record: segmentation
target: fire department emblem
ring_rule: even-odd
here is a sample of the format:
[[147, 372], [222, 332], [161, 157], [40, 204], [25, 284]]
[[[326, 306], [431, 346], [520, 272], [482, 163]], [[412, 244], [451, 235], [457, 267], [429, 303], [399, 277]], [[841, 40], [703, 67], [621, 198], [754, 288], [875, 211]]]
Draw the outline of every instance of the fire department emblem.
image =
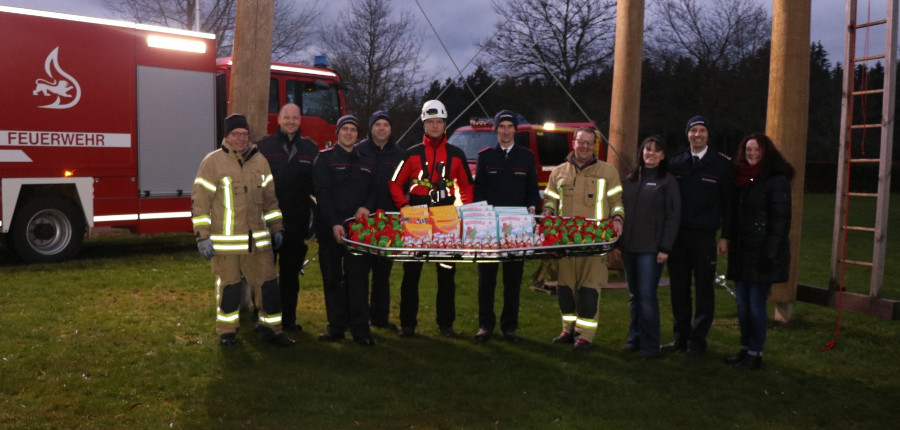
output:
[[50, 97], [56, 97], [53, 102], [40, 106], [40, 108], [57, 109], [66, 109], [74, 106], [79, 102], [81, 95], [81, 89], [79, 83], [72, 76], [67, 73], [60, 67], [58, 57], [59, 47], [56, 47], [47, 57], [44, 64], [44, 68], [47, 75], [46, 79], [44, 78], [38, 78], [35, 82], [35, 87], [32, 93], [33, 96], [45, 98]]

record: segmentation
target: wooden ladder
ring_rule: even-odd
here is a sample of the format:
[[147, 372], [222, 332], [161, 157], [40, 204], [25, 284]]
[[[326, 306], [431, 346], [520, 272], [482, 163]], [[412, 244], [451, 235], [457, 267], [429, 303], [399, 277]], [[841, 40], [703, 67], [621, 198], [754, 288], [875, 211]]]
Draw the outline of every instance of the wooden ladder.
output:
[[[845, 40], [842, 110], [835, 210], [832, 251], [830, 291], [845, 290], [847, 264], [871, 268], [868, 297], [879, 298], [884, 280], [884, 271], [889, 200], [894, 120], [897, 37], [898, 0], [886, 0], [886, 19], [862, 22], [857, 22], [857, 0], [847, 0], [847, 22]], [[861, 240], [872, 241], [872, 260], [847, 258], [849, 242], [853, 244]], [[873, 29], [885, 31], [884, 53], [880, 55], [868, 55], [868, 33]], [[884, 65], [884, 85], [879, 89], [868, 89], [868, 76], [879, 65]], [[865, 107], [879, 104], [872, 99], [881, 99], [880, 122], [871, 122]], [[872, 205], [872, 198], [875, 204], [874, 225], [858, 222]], [[866, 36], [863, 55], [857, 56], [857, 36], [862, 31]], [[877, 190], [865, 189], [861, 184], [874, 182], [871, 174], [875, 169], [877, 165]], [[873, 134], [880, 136], [879, 145], [874, 144]]]

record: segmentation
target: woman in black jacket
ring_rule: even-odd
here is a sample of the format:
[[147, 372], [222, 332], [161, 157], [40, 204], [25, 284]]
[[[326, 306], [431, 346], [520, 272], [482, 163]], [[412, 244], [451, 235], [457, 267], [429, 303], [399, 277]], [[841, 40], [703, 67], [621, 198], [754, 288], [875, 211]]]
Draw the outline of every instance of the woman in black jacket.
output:
[[742, 140], [735, 156], [735, 186], [733, 196], [733, 227], [729, 245], [727, 278], [735, 281], [741, 337], [741, 349], [736, 355], [726, 358], [726, 362], [739, 369], [758, 369], [761, 365], [767, 327], [767, 300], [773, 283], [787, 282], [790, 259], [789, 233], [791, 222], [791, 182], [795, 171], [777, 149], [769, 137], [762, 133], [753, 133]]
[[638, 166], [623, 182], [623, 203], [628, 219], [625, 223], [619, 245], [622, 251], [624, 270], [628, 286], [631, 319], [625, 351], [639, 351], [644, 359], [652, 359], [659, 355], [660, 319], [657, 291], [663, 265], [667, 260], [677, 234], [681, 215], [681, 200], [677, 180], [668, 172], [663, 139], [658, 136], [650, 136], [639, 145], [637, 157]]

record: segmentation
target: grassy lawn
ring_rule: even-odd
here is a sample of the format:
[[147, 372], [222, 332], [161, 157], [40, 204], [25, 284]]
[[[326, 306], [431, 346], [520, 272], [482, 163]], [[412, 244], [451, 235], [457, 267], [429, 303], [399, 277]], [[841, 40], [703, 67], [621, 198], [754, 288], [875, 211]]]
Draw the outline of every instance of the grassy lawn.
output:
[[[771, 322], [763, 371], [737, 372], [720, 361], [739, 347], [735, 302], [723, 288], [717, 292], [717, 317], [709, 338], [710, 352], [695, 361], [673, 354], [652, 362], [641, 362], [636, 355], [622, 352], [628, 324], [627, 293], [619, 288], [602, 291], [601, 325], [593, 351], [582, 355], [548, 341], [560, 331], [555, 297], [523, 288], [520, 321], [523, 343], [511, 344], [495, 340], [481, 346], [471, 339], [477, 329], [476, 266], [460, 264], [457, 277], [457, 339], [440, 338], [434, 319], [434, 271], [429, 265], [423, 272], [419, 333], [417, 338], [400, 339], [393, 333], [375, 328], [376, 347], [364, 348], [353, 343], [323, 344], [315, 339], [326, 323], [317, 260], [308, 266], [302, 284], [299, 318], [305, 329], [294, 349], [276, 349], [258, 340], [245, 314], [237, 348], [220, 350], [214, 328], [214, 293], [208, 263], [197, 254], [191, 234], [144, 236], [125, 235], [89, 240], [77, 260], [61, 264], [20, 266], [0, 261], [0, 428], [320, 428], [508, 428], [594, 429], [599, 428], [838, 428], [847, 429], [892, 428], [900, 419], [900, 381], [896, 355], [900, 349], [900, 323], [844, 312], [838, 346], [830, 351], [817, 350], [833, 338], [838, 313], [831, 309], [798, 302], [790, 324]], [[824, 286], [828, 279], [833, 197], [813, 195], [806, 199], [800, 282]], [[663, 341], [671, 337], [671, 315], [667, 288], [660, 289]], [[884, 297], [900, 299], [900, 288], [894, 283], [885, 287]], [[394, 288], [391, 319], [396, 322], [400, 288]], [[897, 261], [897, 246], [888, 249], [888, 261]], [[893, 264], [885, 279], [897, 279], [900, 275]], [[900, 214], [894, 209], [890, 223], [900, 227]], [[533, 260], [526, 265], [526, 279], [537, 265]], [[393, 273], [398, 286], [402, 270], [398, 265]]]

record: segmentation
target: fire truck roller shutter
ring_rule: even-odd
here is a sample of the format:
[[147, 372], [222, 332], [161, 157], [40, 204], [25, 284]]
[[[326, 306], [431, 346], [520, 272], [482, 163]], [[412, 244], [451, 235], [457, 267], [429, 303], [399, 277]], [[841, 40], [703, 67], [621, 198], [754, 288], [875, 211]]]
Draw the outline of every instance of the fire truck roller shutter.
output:
[[76, 255], [83, 243], [85, 232], [85, 220], [81, 210], [72, 199], [61, 195], [38, 195], [27, 199], [16, 210], [10, 231], [11, 249], [17, 259], [29, 263], [45, 263], [62, 261], [70, 259]]
[[215, 93], [215, 77], [213, 73], [180, 70], [143, 66], [137, 66], [137, 137], [139, 192], [142, 197], [170, 197], [189, 195], [196, 175], [196, 169], [207, 153], [216, 149]]

